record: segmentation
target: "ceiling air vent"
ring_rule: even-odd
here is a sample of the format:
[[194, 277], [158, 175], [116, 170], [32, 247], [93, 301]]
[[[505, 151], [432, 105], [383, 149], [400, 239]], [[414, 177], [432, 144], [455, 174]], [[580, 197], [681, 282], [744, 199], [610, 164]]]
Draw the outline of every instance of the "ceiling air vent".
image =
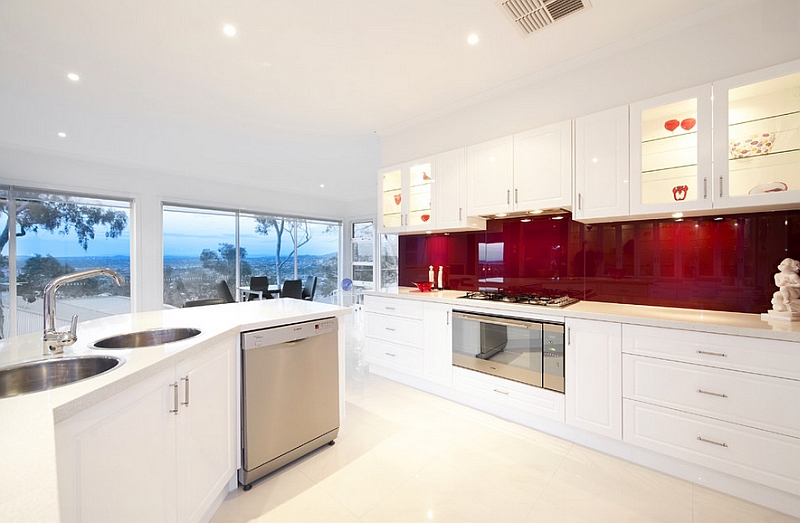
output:
[[589, 0], [501, 0], [497, 4], [517, 28], [526, 36], [555, 22], [569, 15], [591, 7]]

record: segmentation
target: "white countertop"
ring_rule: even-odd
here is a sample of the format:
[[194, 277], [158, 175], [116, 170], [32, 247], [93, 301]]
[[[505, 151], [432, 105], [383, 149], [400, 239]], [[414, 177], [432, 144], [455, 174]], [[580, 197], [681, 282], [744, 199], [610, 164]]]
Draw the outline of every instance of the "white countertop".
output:
[[401, 287], [387, 291], [370, 291], [363, 294], [384, 297], [398, 297], [442, 303], [456, 306], [460, 309], [483, 309], [507, 314], [511, 313], [547, 320], [563, 320], [567, 318], [579, 318], [639, 325], [680, 329], [796, 342], [800, 342], [800, 322], [791, 322], [777, 319], [763, 320], [760, 314], [751, 314], [716, 311], [609, 303], [589, 301], [582, 301], [561, 309], [487, 301], [460, 299], [466, 292], [447, 290], [441, 291], [421, 292], [415, 288]]
[[[0, 479], [0, 518], [4, 521], [59, 521], [54, 424], [75, 414], [198, 353], [224, 339], [232, 340], [243, 331], [347, 314], [351, 309], [302, 300], [278, 299], [121, 315], [80, 323], [77, 330], [78, 342], [64, 349], [64, 357], [103, 354], [121, 357], [126, 361], [110, 372], [79, 382], [47, 391], [0, 399], [0, 454], [3, 473]], [[100, 350], [88, 348], [94, 341], [109, 336], [129, 332], [170, 327], [194, 327], [203, 331], [198, 336], [185, 340], [152, 347], [125, 350], [113, 349]], [[37, 333], [0, 340], [0, 366], [42, 359], [42, 333]]]

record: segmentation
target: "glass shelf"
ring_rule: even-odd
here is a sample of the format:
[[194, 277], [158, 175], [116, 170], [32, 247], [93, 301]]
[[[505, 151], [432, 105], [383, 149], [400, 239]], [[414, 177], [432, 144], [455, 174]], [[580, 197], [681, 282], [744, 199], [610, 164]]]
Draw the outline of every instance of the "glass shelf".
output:
[[642, 170], [642, 174], [657, 173], [662, 172], [666, 172], [679, 169], [691, 168], [692, 167], [697, 167], [696, 163], [693, 164], [690, 164], [674, 166], [643, 171]]
[[775, 120], [781, 118], [800, 114], [800, 111], [793, 111], [785, 113], [752, 119], [745, 120], [729, 124], [729, 127], [735, 127], [741, 125], [745, 125], [751, 123], [766, 121]]
[[696, 129], [691, 131], [687, 131], [674, 134], [667, 136], [658, 137], [645, 140], [642, 140], [641, 144], [645, 144], [669, 140], [676, 139], [697, 134]]

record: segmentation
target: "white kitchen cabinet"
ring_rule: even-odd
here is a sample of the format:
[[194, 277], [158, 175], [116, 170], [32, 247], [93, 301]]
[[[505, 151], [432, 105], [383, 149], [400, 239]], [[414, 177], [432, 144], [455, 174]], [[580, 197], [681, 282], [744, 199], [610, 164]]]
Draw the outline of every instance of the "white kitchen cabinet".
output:
[[800, 405], [800, 365], [796, 343], [650, 327], [624, 325], [623, 366], [624, 441], [796, 494], [800, 494], [800, 425], [796, 415]]
[[476, 230], [481, 230], [485, 229], [486, 220], [475, 216], [467, 216], [467, 183], [466, 148], [463, 147], [455, 150], [435, 155], [435, 173], [434, 196], [435, 231]]
[[513, 135], [514, 177], [513, 202], [515, 212], [568, 207], [572, 207], [572, 121], [566, 121]]
[[424, 312], [424, 356], [423, 375], [427, 380], [444, 385], [450, 385], [452, 381], [452, 327], [451, 323], [452, 311], [451, 306], [432, 303], [425, 303], [423, 308]]
[[629, 109], [627, 105], [587, 116], [576, 118], [575, 123], [575, 194], [573, 202], [573, 219], [584, 222], [597, 222], [628, 217], [630, 211], [629, 156]]
[[711, 83], [636, 103], [630, 106], [630, 215], [635, 216], [660, 216], [670, 213], [695, 213], [711, 209], [714, 190], [712, 167], [712, 116]]
[[138, 384], [57, 424], [55, 428], [62, 521], [98, 522], [109, 521], [187, 522], [200, 521], [236, 471], [235, 342], [228, 340], [208, 349], [201, 354]]
[[380, 233], [406, 233], [423, 231], [433, 228], [435, 224], [432, 202], [433, 198], [434, 158], [427, 158], [379, 170], [378, 199], [380, 206]]
[[508, 136], [467, 147], [467, 214], [471, 216], [485, 216], [509, 212], [513, 209], [512, 196], [514, 179], [513, 174], [513, 136]]
[[422, 317], [422, 307], [408, 300], [370, 296], [365, 297], [365, 310], [366, 360], [370, 364], [418, 377], [423, 376], [424, 357], [423, 346], [425, 341]]
[[622, 326], [616, 323], [574, 319], [567, 319], [565, 367], [566, 422], [570, 425], [615, 439], [622, 439], [622, 371], [621, 348]]
[[800, 201], [800, 60], [714, 83], [714, 179], [717, 186], [714, 193], [714, 207], [725, 209], [761, 208], [774, 211], [779, 208], [795, 208]]

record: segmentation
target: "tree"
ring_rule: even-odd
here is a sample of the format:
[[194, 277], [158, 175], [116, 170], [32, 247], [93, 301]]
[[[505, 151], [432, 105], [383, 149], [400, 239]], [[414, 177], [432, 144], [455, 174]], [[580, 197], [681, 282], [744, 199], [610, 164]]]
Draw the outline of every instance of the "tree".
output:
[[[310, 241], [312, 237], [306, 221], [297, 221], [297, 238], [295, 242], [295, 227], [290, 226], [295, 222], [290, 219], [288, 224], [286, 218], [278, 218], [261, 216], [256, 218], [257, 224], [254, 232], [268, 236], [271, 230], [274, 230], [277, 238], [276, 245], [275, 265], [276, 269], [276, 284], [282, 282], [281, 273], [281, 269], [285, 263], [294, 257], [296, 250]], [[289, 225], [288, 232], [292, 240], [293, 251], [284, 258], [281, 257], [283, 234], [287, 229], [286, 225]]]
[[[233, 244], [225, 243], [220, 243], [216, 252], [209, 249], [203, 249], [200, 255], [200, 260], [202, 264], [203, 268], [211, 270], [228, 279], [235, 276], [236, 260], [236, 249]], [[243, 259], [247, 256], [246, 248], [240, 248], [240, 271], [243, 276], [251, 275], [252, 271], [250, 264]]]
[[26, 260], [18, 275], [18, 282], [19, 294], [27, 298], [40, 297], [46, 284], [53, 279], [59, 276], [73, 272], [75, 269], [68, 264], [62, 264], [55, 258], [50, 255], [44, 256], [37, 254]]

